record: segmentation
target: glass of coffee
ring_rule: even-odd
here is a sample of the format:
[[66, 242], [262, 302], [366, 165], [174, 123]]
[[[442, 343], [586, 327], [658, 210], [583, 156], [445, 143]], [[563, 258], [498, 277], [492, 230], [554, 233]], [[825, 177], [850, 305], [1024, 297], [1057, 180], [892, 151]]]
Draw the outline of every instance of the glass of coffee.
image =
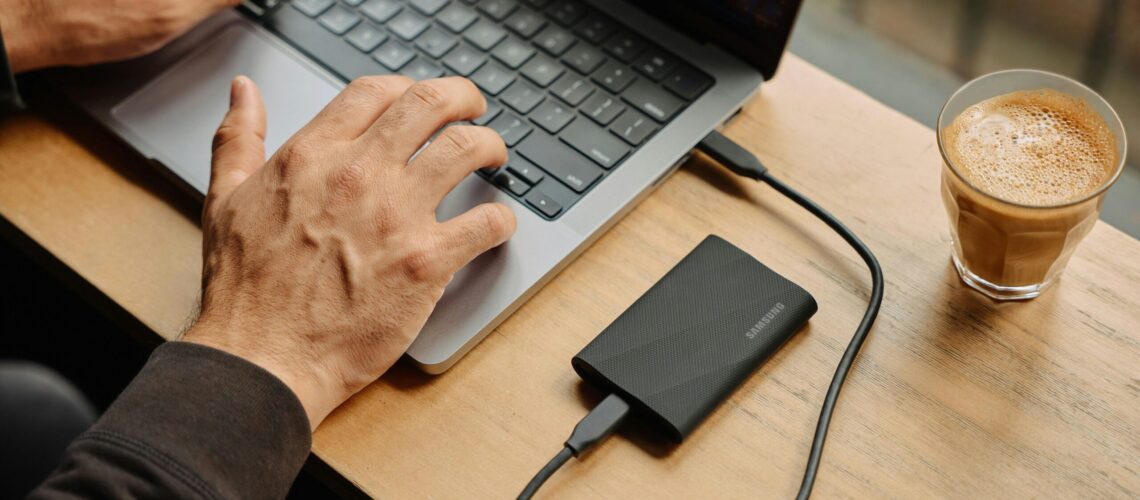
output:
[[1105, 193], [1121, 173], [1126, 155], [1126, 136], [1118, 115], [1104, 99], [1083, 84], [1056, 74], [1032, 70], [1011, 70], [987, 74], [966, 84], [948, 99], [938, 118], [937, 140], [943, 159], [941, 193], [949, 217], [955, 267], [964, 283], [996, 300], [1033, 299], [1057, 279], [1079, 243], [1096, 224]]

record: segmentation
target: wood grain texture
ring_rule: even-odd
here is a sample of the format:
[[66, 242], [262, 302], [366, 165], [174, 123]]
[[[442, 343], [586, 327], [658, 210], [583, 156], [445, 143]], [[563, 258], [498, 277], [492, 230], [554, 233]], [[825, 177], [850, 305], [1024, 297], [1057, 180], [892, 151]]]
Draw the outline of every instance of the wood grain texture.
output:
[[[885, 268], [887, 287], [883, 311], [843, 392], [816, 487], [818, 498], [919, 498], [960, 497], [1136, 498], [1140, 491], [1140, 243], [1102, 222], [1094, 229], [1055, 288], [1030, 303], [994, 303], [961, 285], [952, 269], [946, 219], [938, 195], [940, 161], [931, 131], [791, 55], [774, 81], [727, 127], [726, 134], [753, 149], [774, 173], [836, 213], [874, 249]], [[822, 224], [765, 186], [740, 180], [698, 157], [686, 165], [444, 376], [426, 377], [404, 362], [337, 410], [315, 434], [314, 453], [367, 494], [390, 498], [511, 498], [556, 450], [579, 418], [602, 396], [581, 386], [569, 365], [570, 358], [707, 234], [720, 234], [813, 293], [821, 306], [818, 315], [681, 446], [666, 446], [634, 425], [554, 476], [542, 492], [546, 498], [789, 498], [797, 488], [822, 397], [843, 348], [862, 314], [869, 291], [868, 275], [858, 257]], [[159, 335], [172, 339], [193, 310], [198, 286], [200, 233], [191, 208], [121, 145], [109, 145], [83, 121], [22, 115], [0, 124], [0, 214]]]

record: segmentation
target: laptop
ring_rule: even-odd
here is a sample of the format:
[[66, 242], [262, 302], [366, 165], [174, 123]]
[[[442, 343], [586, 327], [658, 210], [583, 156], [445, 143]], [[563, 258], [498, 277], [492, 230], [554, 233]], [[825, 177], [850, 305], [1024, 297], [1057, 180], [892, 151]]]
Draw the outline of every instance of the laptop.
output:
[[419, 80], [455, 74], [470, 78], [487, 96], [488, 112], [473, 122], [498, 130], [511, 151], [507, 166], [467, 177], [440, 205], [437, 216], [445, 221], [482, 202], [499, 201], [513, 208], [519, 227], [512, 240], [473, 261], [455, 277], [407, 355], [425, 372], [442, 374], [673, 171], [703, 136], [726, 121], [775, 71], [799, 8], [800, 0], [247, 0], [241, 7], [215, 15], [155, 54], [126, 62], [50, 73], [50, 81], [93, 117], [114, 131], [175, 181], [200, 197], [208, 186], [211, 138], [227, 108], [229, 83], [236, 74], [249, 75], [261, 88], [268, 111], [267, 153], [271, 154], [325, 105], [348, 81], [364, 75], [403, 74]]

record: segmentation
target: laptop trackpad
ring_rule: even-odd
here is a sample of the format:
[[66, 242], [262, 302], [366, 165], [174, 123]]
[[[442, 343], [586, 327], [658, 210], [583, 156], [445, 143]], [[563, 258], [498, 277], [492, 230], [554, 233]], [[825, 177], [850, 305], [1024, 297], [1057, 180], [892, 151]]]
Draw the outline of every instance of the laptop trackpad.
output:
[[246, 24], [241, 21], [223, 29], [220, 35], [170, 68], [113, 109], [112, 115], [155, 152], [154, 156], [203, 194], [208, 184], [212, 136], [228, 108], [230, 81], [241, 73], [251, 78], [260, 88], [267, 108], [268, 120], [266, 151], [269, 156], [296, 131], [309, 121], [339, 90], [341, 85], [326, 78]]

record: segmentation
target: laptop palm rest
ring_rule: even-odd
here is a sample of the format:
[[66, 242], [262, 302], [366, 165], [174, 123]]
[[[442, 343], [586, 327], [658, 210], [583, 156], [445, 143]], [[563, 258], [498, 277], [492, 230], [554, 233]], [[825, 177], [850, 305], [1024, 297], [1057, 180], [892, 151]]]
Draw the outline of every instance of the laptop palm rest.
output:
[[311, 119], [339, 90], [340, 84], [324, 77], [295, 55], [243, 22], [236, 22], [221, 30], [219, 35], [152, 80], [138, 91], [113, 108], [111, 114], [142, 144], [136, 144], [142, 152], [166, 165], [194, 188], [204, 193], [208, 185], [212, 136], [228, 108], [230, 83], [233, 77], [242, 73], [258, 84], [266, 104], [268, 119], [266, 151], [270, 155], [293, 134]]

